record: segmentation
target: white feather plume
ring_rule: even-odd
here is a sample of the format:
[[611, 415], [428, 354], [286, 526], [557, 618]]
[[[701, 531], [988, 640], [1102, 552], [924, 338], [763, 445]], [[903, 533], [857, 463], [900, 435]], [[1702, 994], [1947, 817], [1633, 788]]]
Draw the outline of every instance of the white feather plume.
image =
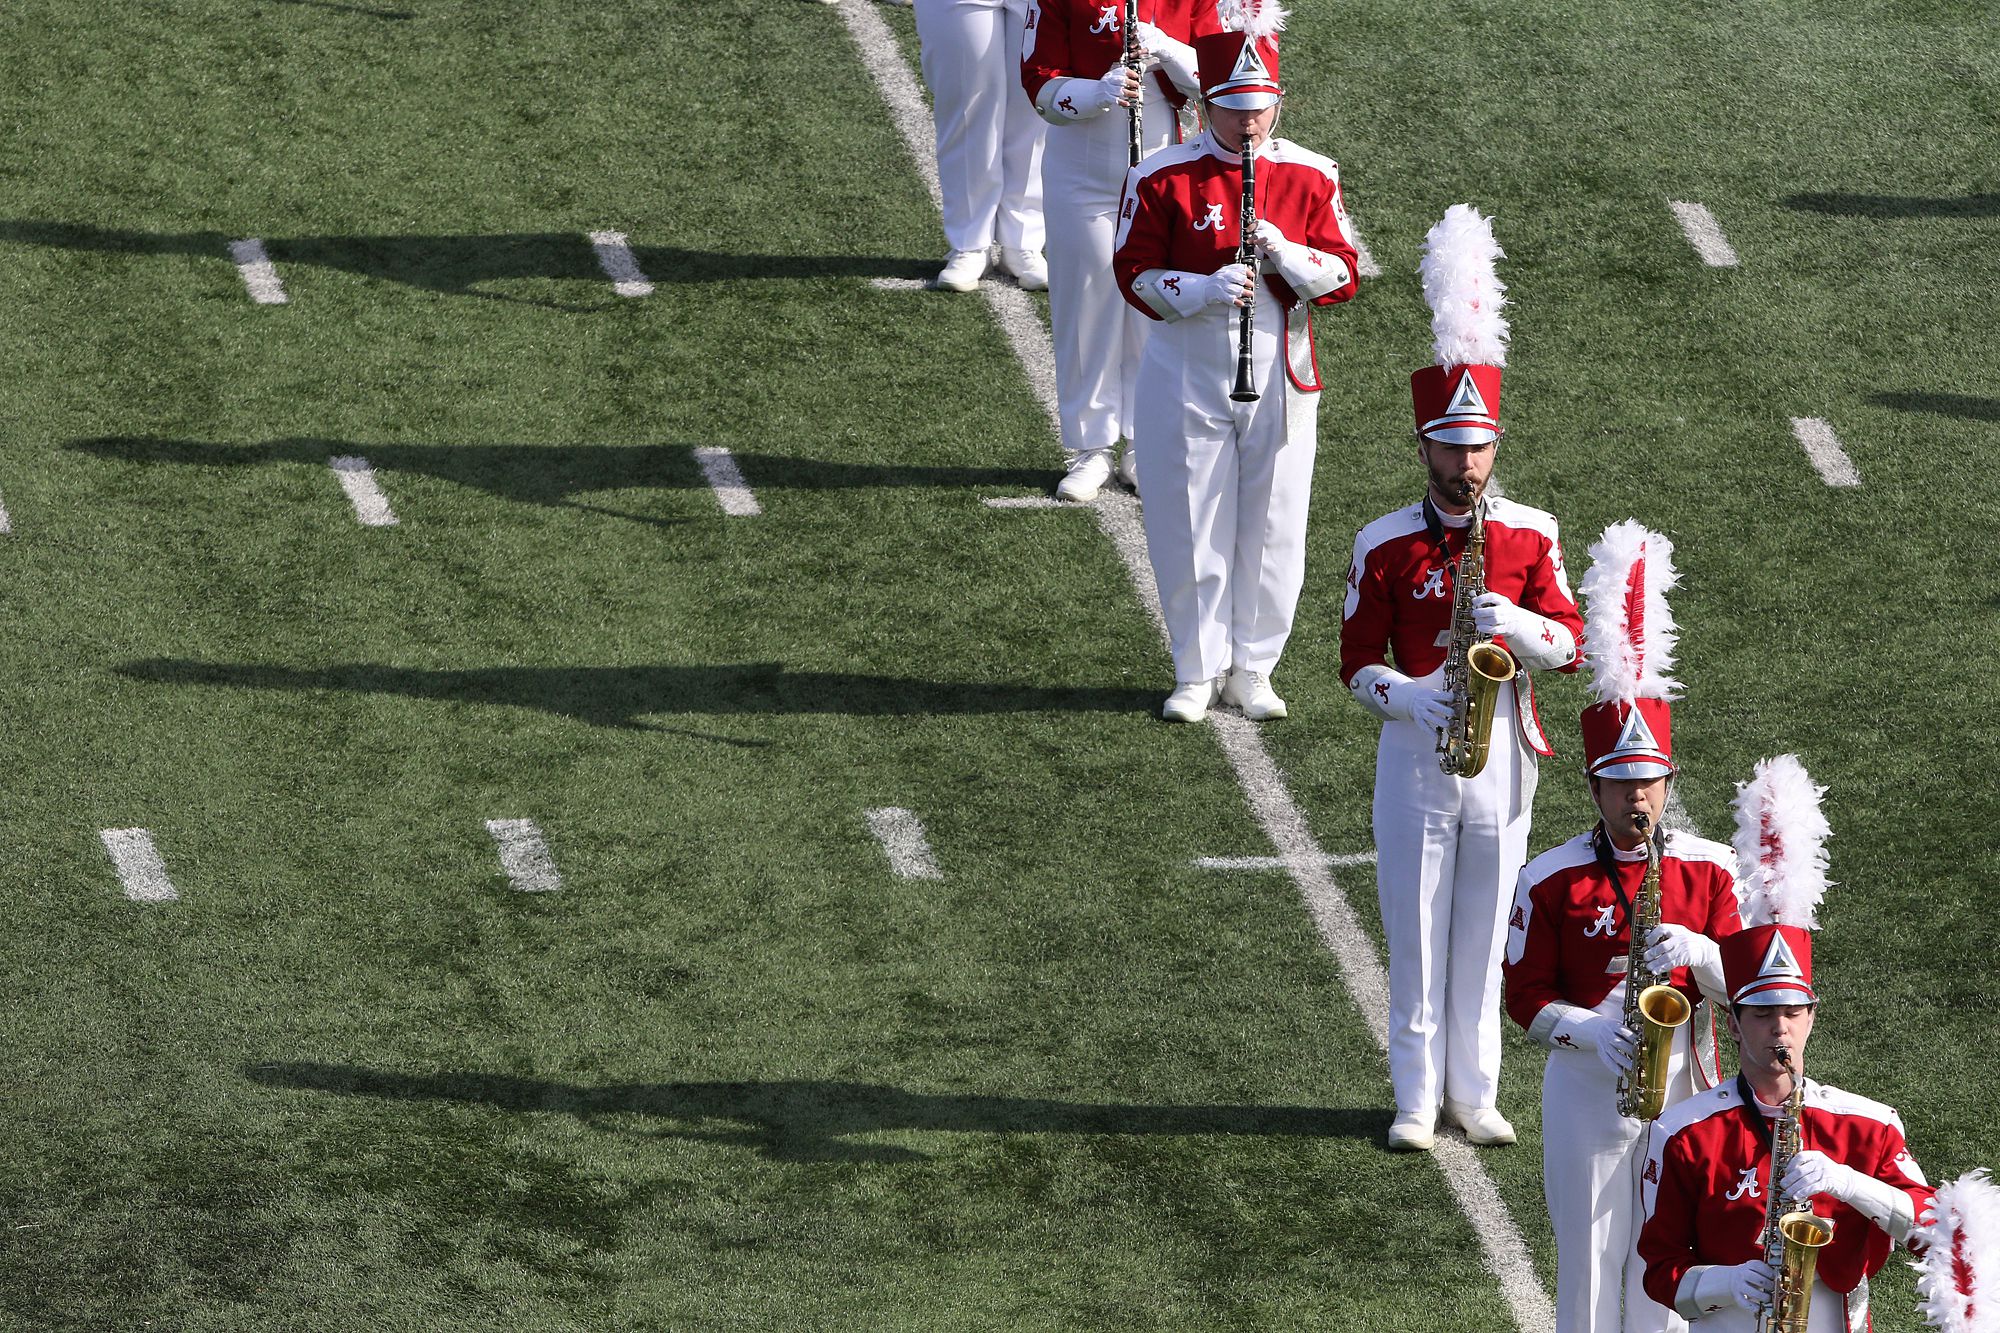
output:
[[1493, 235], [1492, 221], [1467, 204], [1454, 204], [1427, 234], [1420, 269], [1425, 299], [1433, 313], [1432, 323], [1437, 364], [1447, 366], [1477, 364], [1504, 367], [1508, 324], [1500, 312], [1506, 304], [1505, 286], [1496, 276], [1495, 261], [1504, 255]]
[[1919, 1312], [1939, 1333], [2000, 1333], [2000, 1190], [1981, 1167], [1938, 1189], [1931, 1220], [1911, 1237], [1929, 1248], [1922, 1259], [1911, 1262], [1918, 1275]]
[[1787, 754], [1757, 762], [1752, 780], [1739, 784], [1735, 800], [1736, 828], [1733, 844], [1739, 866], [1738, 887], [1745, 925], [1781, 924], [1809, 929], [1816, 927], [1816, 911], [1829, 884], [1824, 844], [1831, 830], [1819, 804], [1826, 788], [1814, 785], [1797, 755]]
[[1283, 30], [1289, 14], [1276, 0], [1218, 0], [1217, 11], [1224, 31], [1242, 32], [1254, 39], [1272, 36]]
[[1592, 669], [1591, 687], [1598, 701], [1628, 703], [1638, 698], [1671, 699], [1678, 696], [1681, 686], [1667, 674], [1672, 667], [1679, 634], [1665, 595], [1681, 581], [1672, 561], [1674, 547], [1670, 539], [1630, 519], [1611, 525], [1588, 550], [1592, 563], [1579, 585], [1586, 604], [1584, 650]]

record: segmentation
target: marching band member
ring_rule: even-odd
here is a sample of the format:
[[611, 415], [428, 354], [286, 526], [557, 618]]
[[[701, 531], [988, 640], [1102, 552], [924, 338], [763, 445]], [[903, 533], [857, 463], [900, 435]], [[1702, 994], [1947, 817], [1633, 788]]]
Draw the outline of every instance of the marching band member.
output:
[[[1698, 1007], [1705, 996], [1721, 1000], [1723, 984], [1717, 941], [1740, 929], [1731, 848], [1679, 832], [1662, 838], [1659, 825], [1674, 775], [1669, 709], [1678, 687], [1668, 676], [1677, 636], [1665, 593], [1678, 583], [1671, 541], [1630, 520], [1611, 526], [1591, 549], [1592, 565], [1580, 584], [1586, 608], [1584, 644], [1597, 700], [1581, 714], [1589, 789], [1601, 817], [1594, 829], [1536, 857], [1521, 873], [1510, 919], [1504, 978], [1507, 1012], [1550, 1054], [1543, 1079], [1542, 1126], [1545, 1197], [1557, 1242], [1556, 1333], [1659, 1333], [1686, 1328], [1676, 1314], [1645, 1296], [1634, 1251], [1645, 1123], [1620, 1111], [1621, 1082], [1633, 1074], [1638, 1035], [1625, 1025], [1635, 916], [1657, 911], [1657, 923], [1639, 943], [1638, 971], [1682, 993], [1691, 1018], [1673, 1029], [1662, 1101], [1669, 1106], [1718, 1083], [1711, 1017]], [[1658, 851], [1658, 908], [1641, 901], [1651, 861], [1648, 842]]]
[[1002, 263], [1024, 289], [1038, 290], [1049, 285], [1044, 246], [1042, 165], [1044, 126], [1016, 85], [1031, 0], [914, 0], [923, 78], [931, 93], [944, 227], [950, 252], [935, 285], [943, 291], [972, 292], [988, 267], [991, 245], [999, 243]]
[[[1139, 371], [1134, 424], [1145, 529], [1178, 681], [1161, 714], [1170, 721], [1199, 722], [1218, 695], [1256, 721], [1286, 715], [1268, 680], [1288, 639], [1302, 581], [1319, 389], [1308, 309], [1347, 300], [1356, 291], [1356, 251], [1346, 226], [1337, 163], [1271, 134], [1282, 102], [1277, 34], [1285, 14], [1276, 4], [1251, 1], [1225, 16], [1240, 26], [1198, 36], [1195, 44], [1209, 130], [1193, 141], [1158, 151], [1133, 170], [1126, 186], [1114, 261], [1120, 292], [1152, 322]], [[1253, 142], [1255, 278], [1238, 257], [1244, 226], [1242, 143]], [[1250, 301], [1253, 401], [1233, 401], [1231, 394], [1245, 301]]]
[[1574, 670], [1582, 624], [1564, 574], [1557, 522], [1546, 512], [1486, 493], [1500, 436], [1499, 399], [1507, 330], [1490, 221], [1466, 205], [1454, 205], [1427, 238], [1422, 270], [1439, 360], [1411, 376], [1419, 449], [1429, 484], [1422, 500], [1367, 524], [1356, 538], [1341, 631], [1341, 678], [1362, 704], [1382, 720], [1373, 808], [1379, 899], [1388, 942], [1391, 1010], [1389, 1057], [1397, 1114], [1388, 1135], [1393, 1149], [1429, 1150], [1440, 1105], [1475, 1144], [1512, 1144], [1514, 1129], [1496, 1109], [1500, 1056], [1500, 962], [1507, 915], [1526, 850], [1539, 758], [1551, 752], [1536, 715], [1526, 669], [1497, 690], [1487, 763], [1474, 778], [1442, 772], [1438, 754], [1440, 731], [1452, 723], [1453, 698], [1439, 686], [1453, 632], [1456, 561], [1465, 549], [1475, 505], [1483, 515], [1486, 590], [1470, 602], [1471, 628], [1504, 644], [1522, 668]]
[[1882, 1269], [1894, 1245], [1907, 1243], [1934, 1195], [1906, 1144], [1902, 1123], [1893, 1108], [1802, 1076], [1816, 1013], [1810, 929], [1826, 885], [1819, 795], [1795, 755], [1759, 763], [1754, 780], [1738, 793], [1736, 851], [1742, 874], [1745, 929], [1721, 941], [1721, 958], [1730, 1006], [1729, 1031], [1740, 1047], [1738, 1079], [1681, 1102], [1655, 1123], [1640, 1191], [1644, 1217], [1639, 1243], [1647, 1293], [1709, 1333], [1755, 1330], [1780, 1281], [1767, 1259], [1762, 1233], [1768, 1216], [1808, 1209], [1832, 1225], [1832, 1236], [1817, 1250], [1807, 1333], [1839, 1333], [1868, 1328], [1867, 1279]]
[[[1056, 492], [1062, 500], [1090, 501], [1110, 476], [1117, 444], [1132, 437], [1135, 382], [1145, 338], [1145, 320], [1122, 299], [1111, 261], [1122, 187], [1130, 167], [1129, 110], [1138, 102], [1141, 155], [1179, 139], [1177, 111], [1198, 88], [1192, 43], [1195, 0], [1139, 0], [1133, 5], [1142, 69], [1126, 65], [1125, 0], [1034, 0], [1020, 78], [1035, 108], [1051, 126], [1043, 158], [1043, 196], [1048, 225], [1050, 316], [1060, 430], [1069, 463]], [[1201, 0], [1210, 12], [1216, 0]]]
[[2000, 1191], [1982, 1167], [1938, 1188], [1933, 1201], [1934, 1216], [1912, 1236], [1924, 1249], [1917, 1264], [1919, 1312], [1938, 1333], [2000, 1333]]

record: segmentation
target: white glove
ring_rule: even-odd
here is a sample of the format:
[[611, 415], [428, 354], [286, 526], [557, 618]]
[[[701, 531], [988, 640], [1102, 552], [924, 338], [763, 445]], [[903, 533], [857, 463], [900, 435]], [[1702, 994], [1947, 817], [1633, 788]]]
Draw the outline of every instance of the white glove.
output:
[[1195, 293], [1202, 305], [1218, 305], [1241, 306], [1251, 296], [1252, 280], [1249, 268], [1245, 265], [1232, 263], [1210, 274], [1200, 276], [1195, 283]]
[[1423, 685], [1412, 679], [1399, 684], [1392, 684], [1384, 704], [1386, 710], [1427, 730], [1439, 730], [1449, 725], [1452, 717], [1452, 697], [1448, 691]]
[[1105, 98], [1104, 110], [1113, 105], [1126, 106], [1140, 95], [1141, 88], [1139, 72], [1121, 62], [1114, 64], [1095, 81], [1099, 91], [1092, 96]]
[[1502, 593], [1488, 590], [1473, 600], [1474, 622], [1477, 630], [1482, 636], [1516, 638], [1540, 626], [1530, 626], [1528, 618], [1532, 613], [1527, 612]]
[[1594, 1041], [1599, 1060], [1616, 1077], [1623, 1077], [1631, 1072], [1635, 1064], [1638, 1040], [1635, 1034], [1620, 1023], [1600, 1015], [1593, 1015], [1590, 1023], [1580, 1026], [1582, 1035]]
[[1703, 1313], [1711, 1313], [1734, 1306], [1746, 1310], [1755, 1310], [1769, 1303], [1774, 1283], [1774, 1276], [1770, 1265], [1760, 1258], [1740, 1264], [1707, 1266], [1690, 1272], [1696, 1283], [1691, 1294], [1693, 1304]]
[[1701, 970], [1720, 967], [1719, 945], [1707, 937], [1685, 926], [1669, 923], [1657, 927], [1648, 937], [1644, 960], [1646, 967], [1656, 973], [1684, 967]]
[[1568, 627], [1521, 607], [1503, 594], [1490, 590], [1473, 599], [1475, 627], [1481, 635], [1506, 638], [1516, 657], [1530, 668], [1551, 668], [1565, 665], [1573, 659], [1576, 651], [1575, 639]]
[[1861, 1173], [1834, 1160], [1817, 1150], [1805, 1149], [1795, 1155], [1780, 1183], [1780, 1195], [1804, 1202], [1817, 1195], [1826, 1194], [1843, 1202], [1851, 1202]]
[[1136, 29], [1139, 42], [1146, 52], [1149, 67], [1158, 66], [1177, 87], [1192, 96], [1199, 93], [1197, 62], [1193, 48], [1169, 37], [1155, 25], [1141, 21]]
[[1275, 224], [1260, 217], [1253, 234], [1270, 265], [1301, 298], [1310, 299], [1345, 285], [1352, 279], [1346, 263], [1336, 255], [1320, 252], [1305, 244], [1291, 241]]
[[1281, 251], [1297, 247], [1289, 240], [1278, 226], [1267, 218], [1259, 217], [1252, 234], [1256, 244], [1275, 258]]

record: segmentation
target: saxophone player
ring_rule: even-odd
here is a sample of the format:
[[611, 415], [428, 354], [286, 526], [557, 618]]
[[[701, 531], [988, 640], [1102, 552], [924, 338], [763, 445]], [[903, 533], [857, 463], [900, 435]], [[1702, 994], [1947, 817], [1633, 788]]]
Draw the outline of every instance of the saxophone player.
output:
[[[1557, 521], [1548, 513], [1489, 493], [1499, 438], [1499, 403], [1506, 331], [1491, 222], [1466, 205], [1455, 205], [1428, 236], [1422, 265], [1439, 361], [1411, 376], [1419, 457], [1429, 480], [1422, 500], [1366, 524], [1356, 538], [1341, 628], [1341, 678], [1362, 705], [1382, 720], [1373, 804], [1379, 899], [1389, 950], [1390, 1014], [1389, 1061], [1396, 1106], [1388, 1144], [1398, 1150], [1429, 1150], [1440, 1109], [1476, 1144], [1512, 1144], [1515, 1131], [1496, 1107], [1500, 1059], [1499, 970], [1507, 910], [1525, 853], [1540, 757], [1551, 752], [1534, 710], [1528, 669], [1574, 670], [1582, 623], [1564, 574]], [[1454, 712], [1450, 693], [1439, 687], [1454, 632], [1457, 563], [1467, 546], [1475, 506], [1482, 506], [1485, 589], [1469, 601], [1472, 628], [1508, 647], [1521, 670], [1496, 689], [1485, 766], [1472, 778], [1442, 772], [1437, 748]]]
[[[1722, 941], [1721, 957], [1730, 1009], [1728, 1028], [1741, 1054], [1738, 1078], [1673, 1106], [1654, 1126], [1641, 1185], [1643, 1219], [1639, 1243], [1647, 1293], [1691, 1321], [1696, 1333], [1762, 1333], [1775, 1297], [1806, 1301], [1805, 1318], [1785, 1322], [1808, 1333], [1839, 1333], [1868, 1328], [1867, 1283], [1928, 1213], [1934, 1193], [1907, 1147], [1902, 1123], [1893, 1108], [1803, 1076], [1816, 1017], [1811, 927], [1826, 883], [1819, 795], [1794, 755], [1763, 762], [1738, 797], [1736, 850], [1742, 874], [1745, 929]], [[1793, 1211], [1809, 1211], [1830, 1224], [1831, 1236], [1808, 1263], [1784, 1246], [1775, 1272], [1766, 1238], [1768, 1224]]]
[[1587, 781], [1600, 818], [1592, 830], [1535, 857], [1520, 875], [1509, 924], [1503, 986], [1508, 1014], [1548, 1053], [1541, 1106], [1545, 1198], [1557, 1244], [1556, 1333], [1655, 1333], [1686, 1328], [1679, 1317], [1644, 1294], [1634, 1253], [1647, 1124], [1621, 1111], [1620, 1090], [1634, 1078], [1639, 1034], [1627, 1026], [1628, 999], [1650, 984], [1667, 984], [1685, 998], [1690, 1020], [1668, 1030], [1660, 1102], [1670, 1106], [1717, 1082], [1712, 1020], [1700, 1004], [1723, 994], [1718, 941], [1740, 930], [1732, 849], [1682, 832], [1658, 837], [1674, 765], [1669, 697], [1678, 691], [1668, 675], [1676, 636], [1665, 593], [1677, 582], [1669, 540], [1629, 520], [1612, 526], [1591, 549], [1592, 564], [1580, 583], [1586, 609], [1584, 642], [1596, 701], [1582, 715]]

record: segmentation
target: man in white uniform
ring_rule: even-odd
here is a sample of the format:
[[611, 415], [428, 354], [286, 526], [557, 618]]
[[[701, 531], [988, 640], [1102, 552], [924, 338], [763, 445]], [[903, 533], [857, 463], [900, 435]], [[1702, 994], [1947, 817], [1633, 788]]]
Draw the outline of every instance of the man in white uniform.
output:
[[945, 232], [950, 252], [935, 284], [940, 290], [973, 291], [988, 267], [991, 245], [999, 243], [1002, 265], [1028, 290], [1046, 288], [1041, 163], [1045, 127], [1017, 85], [1030, 0], [914, 0], [923, 76], [931, 93]]

